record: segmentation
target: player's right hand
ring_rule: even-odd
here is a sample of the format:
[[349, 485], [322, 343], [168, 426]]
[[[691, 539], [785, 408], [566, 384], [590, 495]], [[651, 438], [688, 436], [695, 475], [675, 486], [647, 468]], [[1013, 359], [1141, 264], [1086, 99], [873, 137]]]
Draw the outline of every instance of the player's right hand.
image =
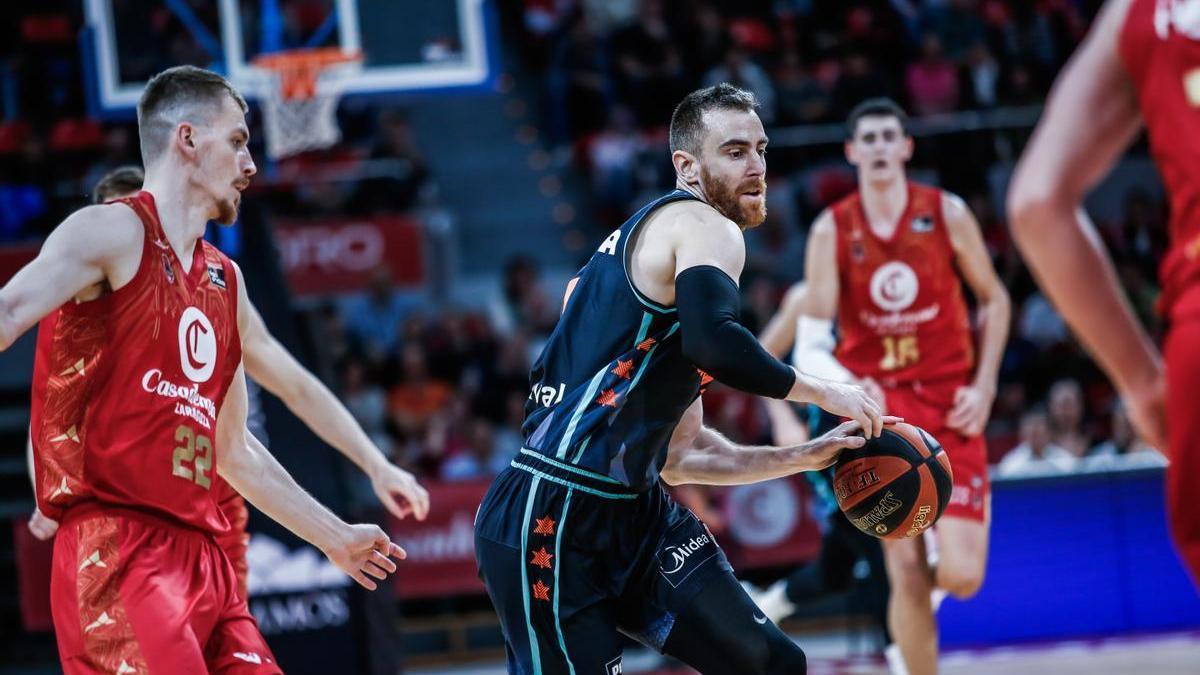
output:
[[[804, 470], [821, 470], [833, 465], [842, 451], [848, 448], [860, 448], [866, 443], [866, 439], [862, 436], [862, 426], [857, 421], [847, 421], [822, 435], [806, 443], [801, 446], [806, 466]], [[886, 425], [901, 422], [902, 418], [891, 416], [882, 416], [882, 423]]]
[[1166, 388], [1165, 377], [1160, 372], [1158, 376], [1151, 380], [1144, 386], [1134, 388], [1120, 393], [1130, 420], [1143, 441], [1160, 452], [1165, 454], [1167, 450], [1167, 438], [1165, 416], [1165, 396]]
[[348, 524], [336, 543], [323, 551], [330, 561], [366, 589], [374, 590], [378, 587], [374, 580], [383, 580], [397, 569], [396, 563], [390, 558], [401, 560], [406, 559], [406, 552], [399, 546], [391, 541], [387, 534], [378, 526], [369, 524]]
[[835, 415], [847, 418], [858, 423], [868, 439], [881, 435], [884, 422], [882, 413], [879, 406], [862, 386], [839, 383], [825, 380], [821, 380], [814, 403], [823, 409]]
[[30, 531], [38, 540], [45, 541], [49, 540], [54, 537], [59, 527], [59, 522], [52, 519], [44, 515], [36, 506], [28, 522], [28, 527]]

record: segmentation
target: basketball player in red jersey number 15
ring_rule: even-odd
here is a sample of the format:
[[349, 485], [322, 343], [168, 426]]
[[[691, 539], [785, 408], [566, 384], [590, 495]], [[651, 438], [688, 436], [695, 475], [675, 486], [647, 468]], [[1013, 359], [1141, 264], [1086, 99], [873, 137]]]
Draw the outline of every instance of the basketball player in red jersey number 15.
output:
[[[796, 364], [801, 369], [860, 382], [880, 396], [887, 412], [925, 429], [943, 445], [954, 469], [951, 501], [936, 527], [937, 558], [934, 564], [922, 537], [882, 541], [891, 588], [887, 622], [910, 675], [927, 675], [937, 671], [937, 630], [933, 600], [935, 588], [963, 600], [976, 594], [982, 582], [986, 563], [990, 506], [986, 451], [982, 435], [991, 407], [1011, 313], [1009, 297], [993, 268], [975, 218], [958, 196], [907, 181], [905, 167], [914, 150], [903, 110], [886, 98], [862, 102], [849, 116], [846, 156], [858, 171], [858, 191], [819, 215], [811, 230], [806, 256], [806, 291], [796, 339]], [[978, 303], [982, 322], [977, 350], [962, 288], [965, 281]], [[835, 359], [832, 355], [831, 321], [836, 315], [839, 337]]]
[[[374, 525], [347, 525], [304, 492], [246, 429], [246, 394], [240, 336], [247, 328], [248, 305], [239, 268], [202, 238], [208, 220], [233, 223], [242, 191], [256, 170], [246, 146], [245, 101], [221, 76], [184, 65], [151, 78], [138, 106], [139, 131], [146, 178], [143, 191], [126, 200], [77, 210], [48, 237], [37, 257], [0, 290], [0, 348], [6, 348], [41, 318], [61, 306], [45, 395], [32, 415], [38, 508], [61, 524], [55, 540], [50, 602], [62, 664], [67, 673], [125, 673], [280, 672], [239, 592], [231, 563], [214, 539], [230, 528], [211, 493], [218, 474], [266, 514], [320, 549], [340, 568], [369, 589], [397, 568], [390, 558], [404, 553]], [[106, 284], [112, 292], [81, 305], [67, 302], [88, 287]]]
[[[1008, 210], [1014, 237], [1037, 281], [1116, 387], [1137, 430], [1146, 442], [1168, 454], [1166, 492], [1171, 531], [1178, 551], [1196, 584], [1200, 584], [1200, 412], [1195, 387], [1200, 375], [1200, 247], [1200, 10], [1200, 2], [1176, 0], [1112, 0], [1103, 7], [1089, 34], [1058, 78], [1037, 128], [1016, 169], [1008, 196]], [[1161, 297], [1158, 309], [1169, 325], [1163, 346], [1165, 362], [1131, 310], [1100, 239], [1082, 207], [1083, 198], [1104, 176], [1140, 132], [1144, 123], [1153, 157], [1170, 198], [1170, 248], [1160, 264]]]

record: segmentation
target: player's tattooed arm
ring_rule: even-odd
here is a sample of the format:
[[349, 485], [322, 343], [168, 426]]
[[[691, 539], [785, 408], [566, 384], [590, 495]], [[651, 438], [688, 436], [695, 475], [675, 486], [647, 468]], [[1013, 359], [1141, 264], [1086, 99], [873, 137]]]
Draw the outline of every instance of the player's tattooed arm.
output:
[[[691, 484], [734, 485], [758, 482], [806, 471], [823, 469], [831, 465], [843, 449], [861, 447], [865, 442], [858, 422], [846, 422], [828, 433], [810, 441], [782, 446], [751, 446], [734, 443], [716, 431], [702, 425], [702, 403], [698, 399], [688, 410], [677, 426], [670, 443], [667, 458], [661, 474], [664, 481], [671, 485]], [[884, 418], [890, 423], [895, 418]]]
[[86, 207], [72, 214], [49, 235], [35, 259], [23, 267], [0, 291], [0, 350], [7, 349], [25, 332], [49, 313], [89, 287], [107, 280], [115, 290], [133, 277], [141, 256], [143, 229], [133, 212], [125, 205], [113, 204]]
[[267, 329], [265, 323], [254, 306], [247, 299], [245, 327], [241, 332], [245, 368], [248, 375], [270, 392], [281, 399], [289, 409], [323, 440], [357, 465], [370, 479], [375, 493], [386, 508], [399, 519], [411, 514], [421, 521], [428, 515], [429, 495], [411, 473], [391, 464], [342, 403], [316, 376], [301, 365]]
[[1042, 116], [1016, 168], [1009, 188], [1007, 208], [1014, 239], [1038, 282], [1080, 340], [1114, 382], [1129, 407], [1132, 420], [1146, 441], [1161, 448], [1165, 445], [1164, 374], [1160, 355], [1144, 329], [1139, 325], [1116, 276], [1115, 269], [1092, 222], [1081, 207], [1084, 196], [1102, 179], [1142, 128], [1137, 98], [1118, 51], [1118, 39], [1130, 0], [1107, 2], [1081, 47], [1074, 54], [1054, 85]]

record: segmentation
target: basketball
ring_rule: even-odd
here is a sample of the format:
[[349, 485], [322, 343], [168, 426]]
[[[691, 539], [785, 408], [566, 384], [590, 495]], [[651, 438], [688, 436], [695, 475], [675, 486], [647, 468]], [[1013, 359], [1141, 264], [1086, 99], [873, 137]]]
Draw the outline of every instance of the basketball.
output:
[[885, 539], [901, 539], [915, 536], [934, 524], [943, 513], [950, 499], [952, 487], [952, 471], [946, 452], [934, 438], [922, 429], [905, 423], [886, 426], [881, 436], [870, 440], [861, 448], [845, 450], [840, 456], [835, 468], [834, 489], [839, 507], [853, 525], [866, 534]]

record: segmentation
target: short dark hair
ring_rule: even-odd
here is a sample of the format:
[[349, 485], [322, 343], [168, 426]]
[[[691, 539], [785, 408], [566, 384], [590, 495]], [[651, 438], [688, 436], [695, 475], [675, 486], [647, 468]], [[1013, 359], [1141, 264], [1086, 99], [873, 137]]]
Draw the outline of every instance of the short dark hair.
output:
[[139, 166], [127, 165], [112, 170], [103, 176], [94, 187], [92, 193], [92, 203], [97, 204], [102, 204], [113, 199], [139, 191], [142, 187], [144, 180], [144, 172]]
[[908, 116], [902, 107], [891, 98], [883, 97], [878, 97], [864, 100], [853, 108], [846, 121], [846, 130], [847, 138], [853, 138], [856, 130], [857, 124], [862, 117], [885, 116], [895, 117], [898, 121], [903, 132], [908, 136]]
[[141, 152], [144, 164], [148, 166], [166, 146], [170, 134], [178, 123], [217, 110], [226, 96], [231, 97], [245, 113], [248, 109], [246, 101], [226, 79], [217, 73], [193, 66], [185, 65], [167, 69], [155, 75], [148, 81], [140, 99], [137, 110]]
[[716, 85], [691, 92], [677, 105], [670, 121], [669, 140], [671, 151], [683, 150], [698, 155], [705, 130], [703, 114], [711, 110], [738, 110], [752, 113], [759, 105], [753, 93], [739, 88], [727, 83], [721, 83]]

